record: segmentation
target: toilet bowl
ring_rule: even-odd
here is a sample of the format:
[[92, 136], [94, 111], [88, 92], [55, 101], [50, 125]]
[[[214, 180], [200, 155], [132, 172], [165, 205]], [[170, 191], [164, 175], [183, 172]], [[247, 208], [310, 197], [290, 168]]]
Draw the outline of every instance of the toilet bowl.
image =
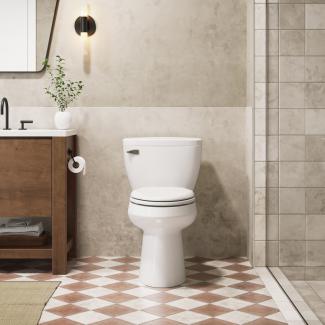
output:
[[130, 183], [133, 190], [131, 194], [128, 211], [129, 217], [133, 224], [143, 230], [140, 275], [141, 282], [148, 286], [157, 287], [171, 287], [179, 285], [185, 281], [185, 274], [182, 235], [182, 230], [193, 223], [197, 213], [195, 197], [193, 190], [198, 176], [201, 154], [201, 139], [193, 138], [133, 138], [123, 140], [125, 164]]

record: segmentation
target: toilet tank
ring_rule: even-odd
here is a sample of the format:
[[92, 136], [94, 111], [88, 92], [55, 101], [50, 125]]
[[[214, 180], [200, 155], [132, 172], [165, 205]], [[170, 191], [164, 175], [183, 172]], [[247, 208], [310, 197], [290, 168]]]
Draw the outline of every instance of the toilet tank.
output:
[[130, 184], [133, 190], [142, 187], [159, 187], [161, 186], [182, 187], [190, 189], [194, 189], [198, 176], [200, 167], [202, 146], [202, 140], [199, 138], [186, 138], [176, 137], [172, 138], [164, 137], [156, 137], [152, 138], [127, 138], [123, 140], [124, 160]]

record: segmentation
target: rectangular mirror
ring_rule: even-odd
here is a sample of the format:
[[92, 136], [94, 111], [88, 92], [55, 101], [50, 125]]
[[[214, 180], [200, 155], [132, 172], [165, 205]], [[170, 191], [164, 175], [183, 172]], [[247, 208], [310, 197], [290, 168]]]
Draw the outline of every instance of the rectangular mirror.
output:
[[0, 11], [1, 15], [0, 24], [0, 72], [36, 72], [42, 70], [44, 60], [48, 57], [53, 27], [58, 6], [59, 0], [0, 0]]

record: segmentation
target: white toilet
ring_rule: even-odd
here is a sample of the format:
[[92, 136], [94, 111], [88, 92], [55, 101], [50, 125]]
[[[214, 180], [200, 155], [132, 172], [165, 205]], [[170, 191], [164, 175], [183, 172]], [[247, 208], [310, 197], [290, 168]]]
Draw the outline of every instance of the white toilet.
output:
[[129, 138], [123, 140], [124, 158], [129, 181], [132, 188], [128, 212], [131, 221], [137, 226], [143, 230], [143, 235], [140, 274], [140, 279], [145, 285], [155, 287], [171, 287], [179, 285], [185, 281], [185, 274], [182, 235], [182, 230], [192, 224], [195, 219], [197, 211], [193, 190], [198, 177], [201, 158], [202, 140], [198, 138]]

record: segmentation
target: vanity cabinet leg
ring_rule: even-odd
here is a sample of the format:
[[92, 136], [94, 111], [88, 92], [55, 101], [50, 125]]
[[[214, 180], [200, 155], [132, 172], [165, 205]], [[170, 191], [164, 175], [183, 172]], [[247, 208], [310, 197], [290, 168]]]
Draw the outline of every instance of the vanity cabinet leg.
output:
[[[67, 187], [68, 221], [68, 239], [72, 239], [72, 245], [68, 255], [69, 258], [76, 258], [77, 256], [76, 238], [77, 228], [76, 216], [77, 212], [76, 207], [77, 180], [77, 175], [67, 171]], [[77, 154], [77, 138], [78, 137], [74, 136], [69, 138], [67, 144], [69, 149], [72, 150], [73, 155], [76, 156]]]
[[67, 274], [67, 252], [68, 248], [67, 219], [67, 145], [66, 138], [54, 137], [52, 139], [52, 270], [53, 274]]

